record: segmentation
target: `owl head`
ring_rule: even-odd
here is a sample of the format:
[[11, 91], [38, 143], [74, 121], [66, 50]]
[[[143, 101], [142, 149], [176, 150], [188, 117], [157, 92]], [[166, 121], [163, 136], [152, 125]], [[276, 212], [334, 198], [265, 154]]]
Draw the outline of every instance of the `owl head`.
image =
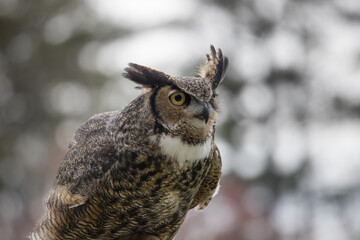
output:
[[173, 132], [188, 130], [190, 131], [195, 129], [205, 132], [215, 124], [217, 107], [216, 100], [217, 95], [216, 90], [219, 84], [224, 78], [229, 61], [222, 53], [220, 49], [216, 52], [215, 48], [211, 45], [211, 54], [207, 54], [205, 63], [199, 67], [199, 77], [173, 77], [154, 69], [133, 63], [130, 63], [123, 76], [135, 82], [149, 94], [149, 101], [151, 109], [157, 121], [166, 129]]

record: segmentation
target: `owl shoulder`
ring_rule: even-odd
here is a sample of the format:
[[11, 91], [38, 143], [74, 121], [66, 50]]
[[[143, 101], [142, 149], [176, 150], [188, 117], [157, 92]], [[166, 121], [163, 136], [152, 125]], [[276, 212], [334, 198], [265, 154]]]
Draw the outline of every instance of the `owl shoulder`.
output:
[[116, 111], [112, 111], [114, 112], [107, 112], [94, 115], [81, 125], [76, 131], [74, 135], [69, 144], [69, 148], [71, 148], [79, 144], [85, 143], [88, 140], [95, 136], [102, 135], [106, 134], [107, 129], [106, 129], [109, 122], [118, 112]]
[[86, 195], [91, 192], [94, 182], [103, 177], [106, 172], [110, 169], [113, 164], [117, 161], [115, 145], [111, 134], [106, 127], [111, 120], [119, 112], [108, 112], [95, 115], [79, 127], [70, 143], [68, 152], [65, 156], [64, 160], [60, 166], [56, 177], [55, 184], [58, 186], [65, 186], [71, 193], [76, 194]]

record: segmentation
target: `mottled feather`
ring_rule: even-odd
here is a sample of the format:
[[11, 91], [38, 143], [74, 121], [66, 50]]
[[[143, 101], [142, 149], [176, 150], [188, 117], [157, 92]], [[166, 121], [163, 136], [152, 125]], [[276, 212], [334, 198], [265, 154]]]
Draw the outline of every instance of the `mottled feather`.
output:
[[48, 240], [78, 239], [139, 240], [172, 240], [190, 208], [203, 209], [208, 205], [218, 188], [221, 171], [221, 160], [219, 151], [214, 142], [215, 125], [217, 113], [216, 96], [216, 87], [224, 77], [228, 62], [219, 49], [218, 53], [211, 45], [211, 53], [199, 77], [173, 77], [154, 69], [132, 63], [125, 70], [124, 76], [145, 88], [141, 95], [128, 104], [124, 109], [95, 115], [83, 124], [76, 132], [69, 146], [69, 150], [59, 168], [53, 187], [48, 197], [46, 212], [29, 238]]

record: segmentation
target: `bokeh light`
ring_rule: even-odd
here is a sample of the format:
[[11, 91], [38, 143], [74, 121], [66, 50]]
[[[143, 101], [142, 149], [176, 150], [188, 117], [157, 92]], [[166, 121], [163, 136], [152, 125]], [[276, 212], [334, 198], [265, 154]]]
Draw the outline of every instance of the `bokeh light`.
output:
[[221, 48], [231, 61], [226, 79], [219, 88], [219, 109], [216, 140], [222, 156], [223, 172], [220, 192], [203, 212], [191, 210], [175, 239], [244, 240], [282, 240], [359, 239], [360, 233], [360, 2], [355, 0], [311, 1], [281, 0], [254, 1], [240, 0], [203, 0], [63, 1], [57, 0], [32, 2], [13, 0], [1, 0], [0, 5], [0, 238], [4, 240], [25, 239], [44, 211], [44, 201], [74, 133], [81, 124], [96, 113], [120, 109], [139, 94], [134, 84], [120, 76], [129, 61], [156, 68], [172, 75], [194, 75], [211, 44]]

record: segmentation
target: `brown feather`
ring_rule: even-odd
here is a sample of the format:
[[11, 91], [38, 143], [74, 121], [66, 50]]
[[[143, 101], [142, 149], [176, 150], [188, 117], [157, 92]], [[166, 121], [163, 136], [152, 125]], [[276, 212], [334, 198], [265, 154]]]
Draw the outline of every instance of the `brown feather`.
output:
[[[219, 49], [217, 53], [212, 45], [211, 55], [207, 55], [207, 64], [203, 69], [202, 78], [190, 77], [174, 78], [154, 69], [131, 63], [125, 70], [124, 76], [144, 87], [145, 91], [122, 110], [95, 115], [82, 125], [76, 132], [64, 160], [59, 169], [47, 202], [47, 211], [30, 237], [35, 240], [92, 239], [123, 240], [170, 240], [174, 238], [189, 209], [197, 206], [200, 210], [208, 205], [218, 185], [221, 172], [221, 161], [219, 152], [214, 142], [215, 125], [217, 113], [215, 89], [224, 76], [228, 62]], [[191, 101], [187, 105], [176, 106], [170, 102], [169, 95], [174, 91], [183, 91]], [[163, 148], [160, 142], [167, 138], [164, 144], [171, 147], [170, 151], [178, 152], [178, 156], [186, 156], [182, 163]], [[194, 152], [198, 157], [192, 160], [193, 154], [182, 155], [187, 149]], [[170, 145], [167, 141], [175, 141], [176, 145]], [[198, 116], [206, 116], [206, 123], [203, 118]]]

